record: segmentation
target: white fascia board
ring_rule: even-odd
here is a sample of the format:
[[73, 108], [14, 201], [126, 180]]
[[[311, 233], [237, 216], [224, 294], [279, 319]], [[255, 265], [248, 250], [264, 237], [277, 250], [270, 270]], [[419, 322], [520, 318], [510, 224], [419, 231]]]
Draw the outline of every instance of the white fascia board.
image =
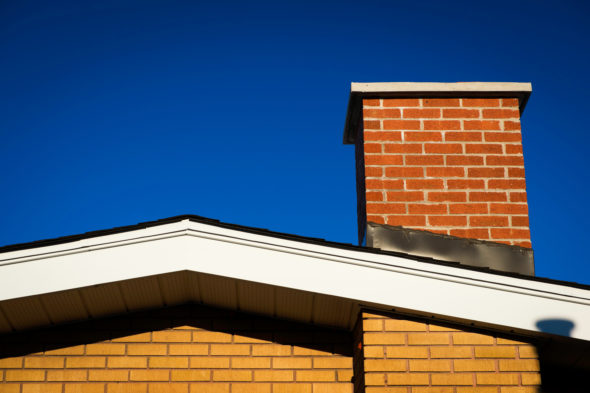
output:
[[458, 93], [462, 92], [483, 93], [487, 92], [502, 93], [500, 92], [513, 93], [518, 92], [525, 93], [533, 92], [531, 83], [508, 82], [460, 82], [448, 83], [426, 82], [385, 82], [365, 83], [351, 82], [351, 93], [449, 93]]
[[394, 308], [399, 308], [539, 333], [538, 322], [551, 319], [569, 320], [574, 324], [571, 337], [590, 341], [590, 290], [493, 274], [418, 261], [412, 259], [307, 243], [240, 231], [185, 220], [180, 222], [57, 245], [0, 254], [0, 301], [142, 277], [187, 270], [339, 297]]

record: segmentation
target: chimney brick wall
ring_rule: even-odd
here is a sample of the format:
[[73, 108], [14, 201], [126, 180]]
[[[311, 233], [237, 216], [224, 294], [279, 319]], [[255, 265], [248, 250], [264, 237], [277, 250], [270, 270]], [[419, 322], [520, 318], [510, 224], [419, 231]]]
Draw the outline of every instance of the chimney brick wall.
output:
[[487, 240], [526, 247], [531, 247], [521, 134], [519, 103], [518, 98], [375, 98], [362, 100], [363, 129], [361, 138], [356, 138], [357, 144], [361, 143], [364, 154], [364, 195], [366, 203], [366, 220], [371, 222], [420, 229], [454, 236]]

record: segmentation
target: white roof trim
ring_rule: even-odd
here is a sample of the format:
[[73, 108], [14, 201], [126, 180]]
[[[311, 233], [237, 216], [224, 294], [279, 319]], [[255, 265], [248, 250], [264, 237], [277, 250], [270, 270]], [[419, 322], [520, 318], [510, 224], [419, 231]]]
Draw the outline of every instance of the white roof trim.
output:
[[517, 92], [528, 93], [532, 92], [532, 87], [531, 83], [502, 82], [463, 82], [445, 83], [423, 82], [387, 82], [363, 83], [351, 82], [351, 93], [437, 93], [482, 92], [508, 92], [513, 93]]
[[0, 305], [8, 300], [144, 277], [183, 271], [190, 271], [348, 299], [361, 303], [445, 316], [451, 319], [468, 320], [525, 331], [540, 332], [537, 322], [550, 319], [568, 320], [574, 324], [570, 337], [590, 341], [590, 290], [422, 262], [406, 258], [306, 243], [185, 220], [143, 229], [91, 238], [67, 243], [0, 254]]

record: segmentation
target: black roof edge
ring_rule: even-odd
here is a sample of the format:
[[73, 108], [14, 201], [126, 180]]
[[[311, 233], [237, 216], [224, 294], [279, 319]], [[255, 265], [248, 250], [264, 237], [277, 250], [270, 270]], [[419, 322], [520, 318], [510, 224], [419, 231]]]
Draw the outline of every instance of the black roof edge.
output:
[[8, 252], [17, 251], [67, 243], [102, 236], [127, 232], [186, 220], [249, 233], [319, 245], [354, 251], [359, 251], [374, 254], [394, 256], [429, 263], [448, 266], [466, 270], [477, 271], [497, 275], [576, 288], [590, 290], [590, 285], [535, 276], [530, 276], [517, 273], [505, 272], [482, 267], [462, 265], [457, 262], [442, 261], [427, 257], [423, 257], [405, 253], [392, 251], [386, 251], [375, 248], [325, 240], [320, 238], [309, 237], [273, 231], [265, 229], [222, 222], [218, 220], [190, 214], [186, 214], [125, 226], [87, 232], [79, 234], [10, 245], [0, 247], [0, 254]]

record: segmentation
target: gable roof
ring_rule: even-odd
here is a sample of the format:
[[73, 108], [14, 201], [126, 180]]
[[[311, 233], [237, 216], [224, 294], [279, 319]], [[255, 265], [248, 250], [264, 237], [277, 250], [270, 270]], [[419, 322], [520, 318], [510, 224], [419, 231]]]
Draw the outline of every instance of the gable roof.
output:
[[[466, 267], [400, 253], [382, 252], [372, 249], [227, 224], [197, 216], [178, 216], [171, 218], [103, 231], [0, 248], [0, 332], [8, 332], [193, 301], [205, 304], [305, 322], [352, 329], [358, 307], [369, 307], [422, 316], [489, 329], [535, 335], [550, 333], [590, 341], [590, 286]], [[551, 329], [550, 320], [570, 321], [573, 325], [571, 333]]]

